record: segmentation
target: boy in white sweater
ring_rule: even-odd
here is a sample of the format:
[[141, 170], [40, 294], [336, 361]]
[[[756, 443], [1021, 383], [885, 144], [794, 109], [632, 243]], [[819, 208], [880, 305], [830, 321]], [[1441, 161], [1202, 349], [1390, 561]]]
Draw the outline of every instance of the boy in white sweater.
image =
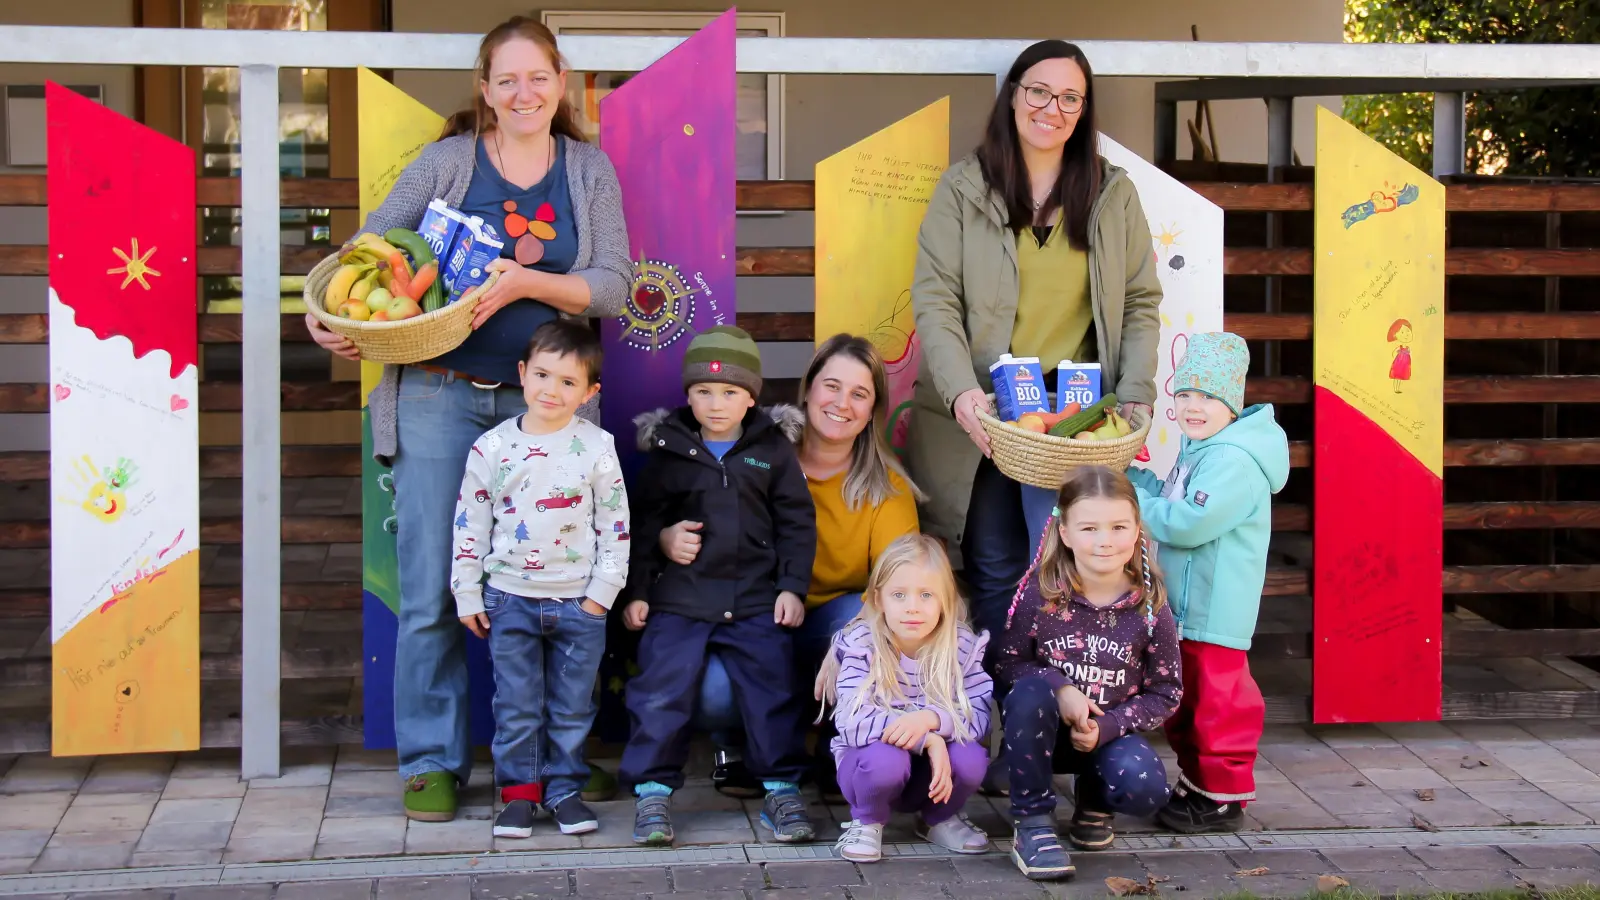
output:
[[493, 825], [496, 837], [530, 837], [537, 808], [546, 808], [565, 835], [596, 831], [599, 822], [579, 794], [589, 775], [583, 748], [597, 711], [592, 692], [604, 650], [607, 614], [627, 578], [630, 543], [628, 503], [612, 436], [575, 413], [598, 392], [602, 351], [595, 333], [575, 320], [555, 320], [537, 328], [519, 367], [528, 413], [508, 420], [480, 437], [469, 452], [455, 519], [455, 545], [451, 585], [461, 623], [489, 643], [495, 675], [493, 759], [502, 808]]

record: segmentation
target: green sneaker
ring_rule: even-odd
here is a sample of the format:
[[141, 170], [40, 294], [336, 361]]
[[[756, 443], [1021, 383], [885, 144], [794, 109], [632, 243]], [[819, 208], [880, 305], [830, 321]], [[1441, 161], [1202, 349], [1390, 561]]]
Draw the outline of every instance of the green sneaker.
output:
[[591, 763], [590, 767], [590, 778], [581, 791], [581, 799], [587, 802], [606, 802], [614, 799], [618, 791], [618, 783], [615, 776], [599, 766]]
[[447, 822], [454, 819], [457, 811], [457, 778], [450, 773], [435, 771], [410, 777], [405, 782], [403, 799], [406, 814], [409, 819], [427, 822]]

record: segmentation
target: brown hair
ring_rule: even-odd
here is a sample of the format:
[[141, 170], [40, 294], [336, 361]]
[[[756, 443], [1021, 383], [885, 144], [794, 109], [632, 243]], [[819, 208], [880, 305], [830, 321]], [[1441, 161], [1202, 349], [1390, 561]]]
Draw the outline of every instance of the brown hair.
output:
[[1166, 604], [1166, 592], [1161, 575], [1150, 563], [1137, 494], [1130, 480], [1123, 474], [1103, 466], [1090, 465], [1074, 468], [1058, 491], [1056, 509], [1044, 530], [1036, 570], [1046, 611], [1054, 611], [1056, 604], [1083, 590], [1072, 552], [1055, 531], [1064, 522], [1073, 505], [1086, 499], [1108, 499], [1125, 501], [1130, 506], [1135, 526], [1139, 530], [1140, 550], [1127, 562], [1126, 571], [1142, 601], [1141, 614], [1150, 618]]
[[524, 361], [530, 363], [536, 354], [544, 352], [554, 353], [559, 356], [575, 356], [587, 375], [591, 386], [599, 382], [603, 363], [603, 349], [599, 338], [587, 324], [577, 319], [558, 318], [541, 325], [534, 331], [523, 356]]
[[[458, 111], [448, 118], [439, 139], [468, 133], [481, 135], [494, 129], [496, 122], [495, 114], [482, 96], [482, 87], [489, 79], [493, 55], [505, 43], [518, 38], [536, 43], [555, 66], [558, 73], [567, 71], [568, 67], [560, 54], [554, 33], [535, 18], [515, 16], [492, 28], [481, 40], [474, 71], [474, 93], [471, 107]], [[551, 133], [581, 142], [586, 141], [574, 118], [570, 107], [562, 98], [551, 120]]]
[[915, 499], [922, 500], [924, 496], [911, 479], [890, 446], [888, 440], [889, 418], [889, 397], [886, 371], [882, 355], [867, 338], [841, 333], [827, 339], [817, 350], [800, 383], [800, 403], [803, 410], [813, 381], [832, 358], [842, 355], [865, 366], [871, 373], [874, 395], [872, 419], [868, 427], [856, 436], [842, 493], [848, 509], [854, 513], [865, 503], [875, 507], [885, 502], [897, 492], [891, 480], [891, 473], [902, 478]]

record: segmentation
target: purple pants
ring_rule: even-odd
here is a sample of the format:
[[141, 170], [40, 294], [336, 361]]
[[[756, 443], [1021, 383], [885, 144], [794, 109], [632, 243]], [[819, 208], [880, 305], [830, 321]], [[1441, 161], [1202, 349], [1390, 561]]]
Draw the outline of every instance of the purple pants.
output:
[[928, 796], [932, 767], [926, 757], [882, 742], [875, 742], [866, 747], [844, 749], [838, 764], [838, 782], [842, 793], [850, 804], [853, 818], [864, 824], [886, 824], [892, 812], [920, 812], [927, 825], [936, 825], [955, 816], [979, 786], [985, 774], [988, 762], [986, 747], [978, 743], [953, 743], [948, 746], [951, 768], [952, 793], [945, 803], [933, 803]]

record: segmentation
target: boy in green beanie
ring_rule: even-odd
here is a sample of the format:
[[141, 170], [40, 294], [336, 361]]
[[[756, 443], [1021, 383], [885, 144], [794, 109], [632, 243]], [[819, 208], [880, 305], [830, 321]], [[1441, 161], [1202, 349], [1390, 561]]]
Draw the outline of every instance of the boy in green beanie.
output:
[[1181, 773], [1171, 801], [1156, 816], [1161, 825], [1185, 833], [1236, 831], [1243, 822], [1243, 806], [1255, 797], [1253, 766], [1264, 723], [1264, 700], [1250, 673], [1247, 658], [1257, 620], [1271, 534], [1271, 499], [1286, 483], [1290, 466], [1287, 439], [1270, 405], [1243, 406], [1249, 355], [1245, 340], [1228, 332], [1193, 334], [1172, 381], [1178, 426], [1183, 433], [1179, 456], [1165, 481], [1140, 468], [1128, 472], [1138, 491], [1146, 538], [1159, 542], [1159, 562], [1166, 576], [1171, 606], [1179, 624], [1183, 696], [1178, 710], [1164, 725]]
[[721, 325], [696, 336], [686, 352], [682, 371], [688, 406], [638, 417], [640, 449], [649, 453], [631, 500], [636, 534], [631, 565], [635, 598], [624, 610], [624, 625], [643, 632], [638, 651], [639, 674], [628, 683], [626, 701], [633, 728], [621, 762], [621, 779], [633, 785], [637, 801], [634, 841], [644, 844], [671, 844], [670, 795], [683, 785], [692, 716], [709, 654], [715, 650], [727, 668], [746, 733], [746, 765], [767, 791], [760, 821], [782, 842], [809, 841], [816, 836], [797, 785], [808, 766], [802, 693], [794, 684], [792, 629], [802, 623], [816, 544], [815, 510], [792, 442], [756, 403], [762, 381], [759, 348], [745, 331]]

